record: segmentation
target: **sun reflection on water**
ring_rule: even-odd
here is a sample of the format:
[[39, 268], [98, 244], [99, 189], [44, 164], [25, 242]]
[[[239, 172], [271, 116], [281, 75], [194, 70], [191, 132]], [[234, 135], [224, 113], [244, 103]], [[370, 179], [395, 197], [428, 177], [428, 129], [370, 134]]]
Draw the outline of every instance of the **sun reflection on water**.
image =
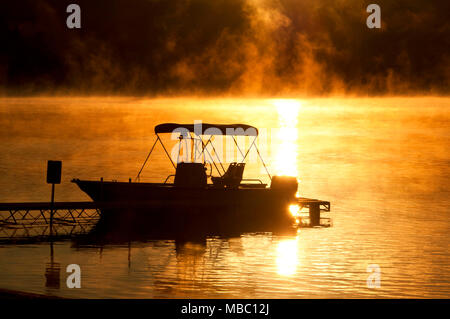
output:
[[298, 114], [301, 106], [300, 101], [291, 99], [277, 99], [272, 102], [277, 109], [279, 122], [279, 128], [277, 135], [278, 143], [275, 152], [275, 170], [277, 175], [293, 176], [298, 177], [297, 164], [297, 156], [298, 154], [297, 149], [298, 131], [297, 127], [298, 121]]
[[282, 240], [278, 243], [277, 250], [277, 256], [276, 260], [277, 266], [277, 273], [282, 276], [290, 276], [295, 274], [297, 270], [298, 262], [299, 264], [298, 255], [298, 236], [294, 239], [288, 239]]

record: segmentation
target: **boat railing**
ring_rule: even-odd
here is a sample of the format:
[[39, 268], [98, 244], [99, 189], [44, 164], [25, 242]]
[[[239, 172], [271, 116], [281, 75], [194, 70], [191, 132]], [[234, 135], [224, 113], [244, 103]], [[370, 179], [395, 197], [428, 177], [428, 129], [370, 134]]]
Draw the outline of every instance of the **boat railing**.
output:
[[[241, 184], [242, 186], [242, 182], [254, 182], [258, 185], [265, 186], [268, 184], [263, 183], [260, 179], [248, 178], [241, 180]], [[167, 184], [168, 180], [172, 177], [175, 177], [175, 174], [170, 174], [172, 175], [168, 175], [163, 184]]]
[[250, 179], [246, 178], [248, 179], [242, 179], [242, 181], [257, 182], [260, 184], [265, 184], [259, 179]]
[[167, 181], [170, 179], [168, 178], [175, 177], [175, 174], [170, 174], [172, 175], [168, 175], [164, 182], [164, 184], [167, 184]]

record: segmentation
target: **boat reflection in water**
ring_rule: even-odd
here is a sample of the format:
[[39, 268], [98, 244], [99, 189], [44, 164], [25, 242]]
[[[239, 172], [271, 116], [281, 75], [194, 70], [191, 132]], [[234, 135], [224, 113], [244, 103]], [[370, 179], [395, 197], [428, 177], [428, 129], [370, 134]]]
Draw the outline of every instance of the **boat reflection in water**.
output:
[[[91, 229], [87, 234], [75, 236], [73, 243], [91, 245], [116, 244], [123, 244], [129, 242], [145, 242], [151, 240], [174, 240], [180, 242], [203, 242], [209, 237], [215, 237], [226, 238], [239, 237], [245, 233], [265, 233], [269, 232], [274, 235], [287, 236], [297, 235], [297, 228], [293, 226], [293, 222], [287, 223], [278, 223], [268, 220], [259, 221], [255, 220], [239, 219], [239, 217], [231, 218], [220, 218], [221, 214], [227, 214], [226, 209], [213, 211], [218, 216], [215, 218], [203, 218], [201, 214], [189, 209], [184, 212], [189, 218], [171, 220], [167, 217], [155, 218], [150, 210], [139, 211], [141, 210], [130, 209], [130, 210], [107, 211]], [[159, 216], [165, 212], [153, 212]], [[249, 214], [245, 212], [241, 215], [248, 216]]]
[[[98, 290], [98, 282], [104, 282], [122, 285], [123, 292], [116, 288], [111, 293], [114, 297], [118, 292], [121, 297], [156, 298], [226, 298], [237, 296], [240, 291], [246, 297], [259, 293], [259, 287], [270, 281], [281, 284], [297, 275], [301, 269], [295, 258], [302, 254], [300, 240], [293, 240], [297, 236], [281, 237], [272, 232], [231, 234], [219, 236], [201, 236], [197, 234], [162, 232], [158, 235], [147, 232], [139, 234], [127, 232], [112, 227], [108, 229], [105, 225], [99, 224], [89, 235], [71, 240], [71, 248], [78, 255], [90, 255], [89, 263], [92, 269], [98, 267], [93, 265], [98, 261], [102, 269], [96, 278], [90, 277], [85, 279], [84, 284]], [[113, 276], [104, 275], [109, 270]]]
[[[295, 221], [288, 208], [295, 202], [298, 183], [296, 177], [284, 176], [271, 176], [255, 143], [258, 135], [258, 130], [254, 127], [243, 124], [222, 125], [216, 124], [180, 124], [166, 123], [155, 126], [156, 139], [135, 182], [121, 182], [93, 181], [74, 179], [75, 183], [96, 202], [105, 203], [117, 203], [117, 209], [103, 210], [101, 224], [116, 225], [117, 229], [127, 229], [132, 233], [149, 233], [153, 234], [170, 229], [185, 235], [192, 233], [217, 234], [242, 231], [267, 231], [268, 228], [277, 230], [289, 228]], [[159, 141], [175, 170], [175, 175], [169, 175], [162, 183], [139, 183], [139, 175]], [[242, 157], [241, 161], [230, 163], [226, 169], [211, 140], [216, 134], [231, 137]], [[253, 148], [264, 166], [271, 182], [270, 187], [257, 178], [249, 179], [243, 177], [245, 162]], [[176, 165], [170, 156], [159, 135], [164, 133], [177, 134], [180, 144]], [[251, 137], [252, 141], [248, 149], [241, 150], [235, 136]], [[190, 143], [190, 158], [181, 159], [181, 145], [188, 139]]]

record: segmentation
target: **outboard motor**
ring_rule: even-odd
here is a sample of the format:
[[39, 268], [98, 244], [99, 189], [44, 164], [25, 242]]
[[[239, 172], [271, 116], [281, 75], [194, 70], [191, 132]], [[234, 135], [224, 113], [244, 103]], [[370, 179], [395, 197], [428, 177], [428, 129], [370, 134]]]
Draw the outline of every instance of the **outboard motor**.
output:
[[175, 186], [180, 187], [199, 188], [207, 186], [207, 177], [205, 167], [202, 163], [187, 163], [181, 162], [183, 163], [178, 163], [176, 170], [175, 178], [174, 182]]
[[298, 182], [296, 177], [288, 176], [273, 176], [272, 179], [270, 188], [274, 190], [280, 191], [286, 194], [287, 197], [295, 197], [296, 194], [298, 189]]

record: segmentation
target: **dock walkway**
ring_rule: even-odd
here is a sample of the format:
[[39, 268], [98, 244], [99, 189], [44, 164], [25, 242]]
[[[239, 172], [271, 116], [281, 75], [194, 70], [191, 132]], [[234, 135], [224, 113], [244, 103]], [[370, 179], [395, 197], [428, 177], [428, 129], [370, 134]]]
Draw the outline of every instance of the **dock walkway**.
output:
[[[18, 202], [14, 203], [0, 203], [0, 225], [5, 223], [10, 224], [15, 224], [28, 222], [32, 224], [40, 222], [49, 223], [49, 218], [52, 211], [54, 221], [75, 222], [79, 222], [85, 219], [90, 219], [95, 216], [100, 217], [102, 209], [124, 208], [132, 206], [137, 206], [158, 205], [158, 202], [128, 203], [130, 202], [57, 202], [53, 203], [47, 202]], [[319, 225], [320, 217], [321, 212], [330, 212], [330, 202], [311, 198], [299, 197], [297, 203], [300, 209], [308, 209], [312, 225]]]
[[[0, 235], [0, 237], [11, 237], [12, 232], [17, 237], [19, 233], [25, 236], [33, 236], [31, 233], [42, 235], [52, 231], [69, 236], [75, 232], [85, 232], [100, 219], [102, 211], [106, 209], [128, 208], [133, 207], [137, 208], [150, 206], [161, 205], [158, 201], [134, 203], [124, 202], [83, 202], [78, 202], [36, 202], [0, 203], [0, 233], [4, 232], [6, 236]], [[322, 221], [330, 221], [330, 218], [321, 218], [321, 212], [330, 212], [330, 202], [311, 198], [299, 197], [296, 201], [300, 211], [307, 211], [309, 215], [298, 215], [298, 226], [302, 227], [329, 226]]]

